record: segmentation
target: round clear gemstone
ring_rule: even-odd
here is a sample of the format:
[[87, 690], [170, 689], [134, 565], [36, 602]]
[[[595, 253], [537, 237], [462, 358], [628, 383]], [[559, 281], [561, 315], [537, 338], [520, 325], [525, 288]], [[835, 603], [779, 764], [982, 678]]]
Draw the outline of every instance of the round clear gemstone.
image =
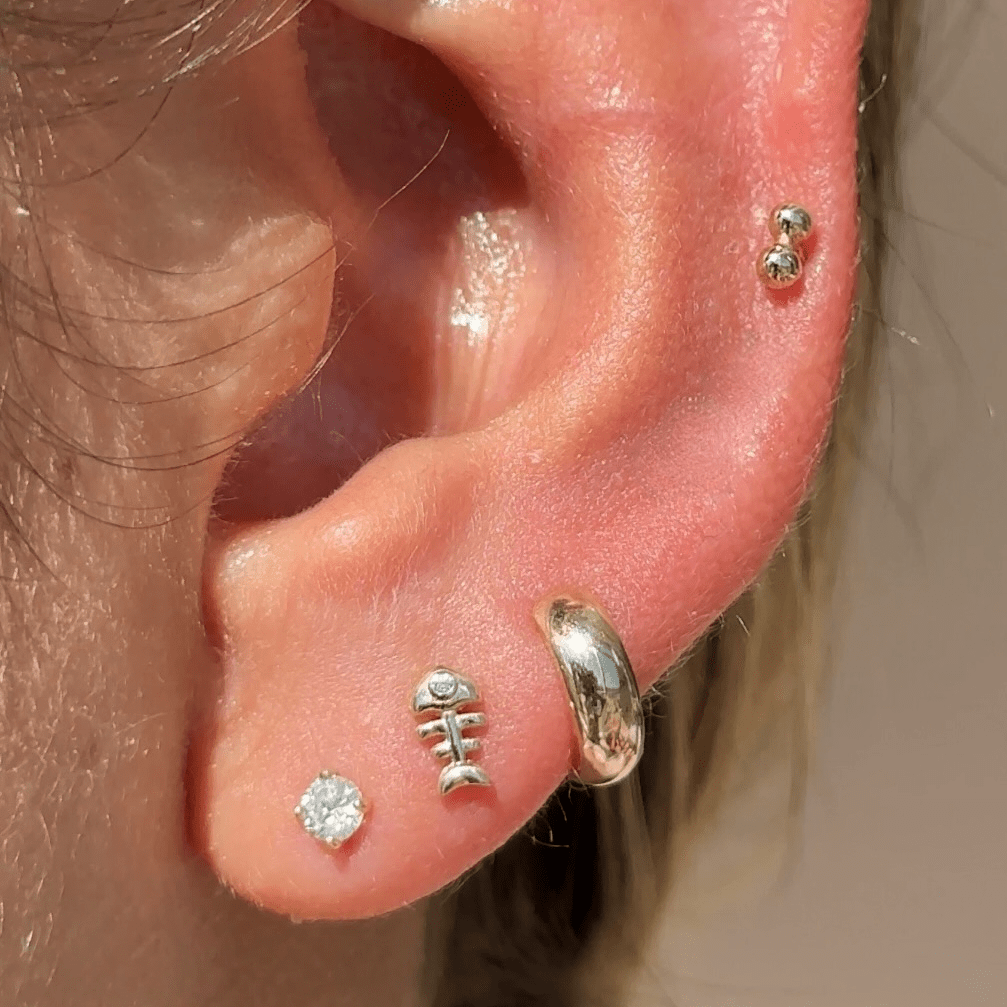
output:
[[359, 827], [363, 820], [365, 810], [361, 793], [354, 783], [340, 776], [323, 772], [314, 780], [303, 794], [295, 811], [307, 832], [330, 846], [337, 847], [347, 840]]
[[438, 699], [443, 700], [450, 698], [455, 692], [457, 688], [457, 680], [454, 674], [447, 671], [439, 671], [432, 674], [428, 682], [428, 686], [432, 695]]

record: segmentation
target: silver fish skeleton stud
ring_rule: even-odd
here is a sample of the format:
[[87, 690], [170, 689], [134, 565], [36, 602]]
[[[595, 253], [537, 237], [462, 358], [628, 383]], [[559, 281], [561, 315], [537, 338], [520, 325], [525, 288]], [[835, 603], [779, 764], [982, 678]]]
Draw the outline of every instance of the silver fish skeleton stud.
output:
[[810, 213], [800, 205], [793, 203], [783, 203], [773, 209], [768, 226], [776, 242], [760, 254], [757, 263], [757, 272], [764, 284], [771, 289], [782, 289], [793, 285], [801, 276], [806, 255], [804, 245], [814, 229]]
[[644, 735], [643, 710], [634, 673], [620, 638], [599, 607], [581, 598], [565, 595], [545, 600], [535, 609], [536, 620], [563, 676], [579, 739], [580, 763], [574, 772], [580, 781], [590, 786], [605, 786], [619, 782], [628, 776], [637, 765], [643, 753]]
[[481, 747], [479, 739], [465, 736], [466, 731], [486, 724], [485, 714], [478, 712], [459, 712], [461, 708], [479, 701], [479, 691], [473, 682], [448, 668], [438, 667], [425, 676], [417, 688], [412, 701], [413, 712], [418, 716], [435, 713], [435, 717], [421, 721], [416, 730], [421, 740], [443, 736], [431, 749], [435, 756], [449, 760], [439, 776], [439, 791], [443, 796], [463, 785], [491, 786], [488, 774], [478, 765], [467, 760], [469, 753]]

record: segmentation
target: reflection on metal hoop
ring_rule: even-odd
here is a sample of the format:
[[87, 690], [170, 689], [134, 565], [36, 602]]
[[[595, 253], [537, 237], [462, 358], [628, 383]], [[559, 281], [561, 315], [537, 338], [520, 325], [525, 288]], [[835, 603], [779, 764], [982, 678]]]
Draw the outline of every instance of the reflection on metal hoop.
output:
[[575, 773], [584, 784], [603, 786], [621, 781], [633, 770], [642, 755], [644, 736], [642, 707], [635, 677], [621, 640], [600, 610], [584, 600], [566, 595], [544, 601], [536, 610], [536, 618], [563, 674], [581, 745], [581, 762]]

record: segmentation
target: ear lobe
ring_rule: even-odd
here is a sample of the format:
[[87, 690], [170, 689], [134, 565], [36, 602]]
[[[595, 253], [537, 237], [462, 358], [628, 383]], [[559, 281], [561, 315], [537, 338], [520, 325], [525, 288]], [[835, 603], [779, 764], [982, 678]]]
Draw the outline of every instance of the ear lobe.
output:
[[[548, 5], [425, 6], [385, 23], [437, 50], [466, 73], [487, 114], [516, 139], [538, 222], [536, 237], [553, 266], [549, 302], [525, 342], [539, 350], [499, 416], [477, 430], [404, 442], [378, 455], [334, 494], [302, 514], [226, 533], [208, 552], [205, 605], [222, 655], [223, 691], [192, 747], [192, 803], [195, 841], [220, 876], [248, 899], [302, 917], [358, 917], [385, 912], [445, 885], [494, 849], [533, 814], [571, 767], [574, 737], [563, 684], [537, 631], [532, 612], [543, 595], [574, 584], [595, 594], [613, 616], [644, 689], [756, 575], [774, 549], [804, 492], [826, 430], [838, 378], [854, 277], [856, 60], [865, 5], [813, 0], [779, 16], [758, 5], [670, 4], [660, 0], [572, 0]], [[479, 685], [486, 722], [480, 764], [494, 786], [437, 793], [438, 762], [416, 735], [411, 696], [424, 673], [443, 663]], [[816, 217], [817, 239], [800, 296], [782, 301], [760, 286], [754, 268], [772, 206], [786, 198], [804, 202]], [[347, 776], [359, 786], [371, 810], [353, 842], [333, 854], [305, 836], [291, 810], [306, 785], [322, 770]]]

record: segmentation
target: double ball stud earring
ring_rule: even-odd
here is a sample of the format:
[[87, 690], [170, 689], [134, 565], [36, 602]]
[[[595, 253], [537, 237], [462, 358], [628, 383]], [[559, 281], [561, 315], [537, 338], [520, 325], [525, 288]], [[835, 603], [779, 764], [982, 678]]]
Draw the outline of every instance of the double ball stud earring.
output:
[[813, 229], [813, 223], [810, 213], [803, 207], [795, 203], [783, 203], [774, 208], [770, 216], [769, 227], [775, 243], [761, 252], [757, 261], [757, 272], [764, 284], [771, 289], [782, 289], [792, 286], [801, 277], [806, 256], [805, 244], [810, 237]]

